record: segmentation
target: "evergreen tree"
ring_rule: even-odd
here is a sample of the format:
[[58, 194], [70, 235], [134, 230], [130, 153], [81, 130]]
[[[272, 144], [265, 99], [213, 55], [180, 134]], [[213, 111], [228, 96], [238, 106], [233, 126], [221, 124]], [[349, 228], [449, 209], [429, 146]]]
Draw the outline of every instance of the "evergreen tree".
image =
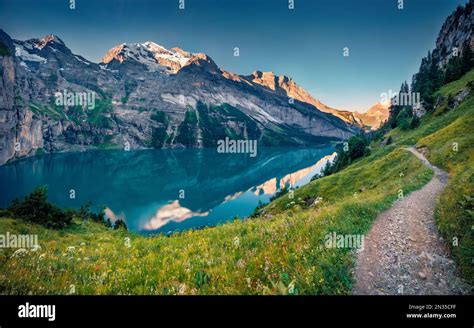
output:
[[420, 120], [418, 116], [414, 115], [410, 123], [410, 128], [412, 129], [417, 128], [420, 124]]
[[458, 57], [454, 57], [452, 58], [451, 58], [447, 65], [445, 73], [444, 80], [445, 83], [449, 83], [458, 79], [463, 75], [463, 64], [464, 64], [462, 59]]
[[474, 68], [474, 55], [469, 43], [466, 43], [465, 47], [463, 48], [465, 49], [463, 53], [462, 60], [462, 70], [464, 74], [468, 72], [473, 68]]
[[121, 228], [127, 230], [127, 226], [125, 222], [121, 219], [119, 219], [115, 222], [114, 226], [114, 230], [120, 229]]
[[[401, 84], [400, 91], [396, 97], [398, 99], [394, 99], [390, 107], [390, 113], [388, 122], [391, 129], [395, 128], [399, 126], [403, 126], [403, 129], [408, 128], [410, 120], [413, 115], [412, 106], [410, 103], [405, 103], [407, 99], [411, 99], [410, 91], [411, 89], [406, 81]], [[413, 88], [413, 82], [412, 85]]]
[[48, 192], [46, 187], [42, 186], [36, 189], [22, 200], [17, 199], [13, 201], [8, 210], [14, 218], [18, 218], [30, 222], [36, 223], [44, 226], [48, 228], [59, 229], [68, 226], [71, 222], [75, 213], [75, 212], [67, 210], [63, 210], [56, 206], [48, 202], [47, 198]]

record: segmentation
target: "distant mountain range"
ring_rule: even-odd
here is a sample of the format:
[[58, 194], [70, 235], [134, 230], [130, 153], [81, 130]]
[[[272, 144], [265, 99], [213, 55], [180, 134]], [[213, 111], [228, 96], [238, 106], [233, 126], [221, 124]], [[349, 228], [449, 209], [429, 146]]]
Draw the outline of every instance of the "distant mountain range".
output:
[[390, 107], [389, 103], [383, 104], [379, 102], [375, 104], [364, 113], [359, 113], [357, 112], [353, 114], [363, 123], [366, 128], [373, 130], [380, 128], [382, 124], [388, 120], [389, 114], [389, 107]]
[[[72, 52], [58, 36], [52, 35], [24, 41], [14, 40], [0, 29], [0, 165], [12, 159], [38, 153], [99, 148], [123, 147], [126, 143], [130, 148], [195, 147], [215, 147], [217, 139], [234, 138], [258, 139], [261, 146], [278, 146], [318, 144], [332, 140], [343, 140], [359, 132], [365, 125], [378, 126], [381, 108], [362, 115], [332, 108], [320, 102], [288, 77], [257, 71], [247, 76], [238, 75], [222, 69], [206, 54], [188, 52], [178, 48], [167, 49], [153, 42], [119, 45], [109, 50], [100, 63], [94, 63]], [[94, 107], [83, 104], [56, 104], [55, 94], [59, 92], [95, 94]]]

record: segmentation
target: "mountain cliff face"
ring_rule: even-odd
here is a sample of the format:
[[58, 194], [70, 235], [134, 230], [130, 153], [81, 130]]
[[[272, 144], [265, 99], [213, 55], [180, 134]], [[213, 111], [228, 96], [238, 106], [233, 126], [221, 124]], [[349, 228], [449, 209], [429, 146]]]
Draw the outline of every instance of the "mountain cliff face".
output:
[[[420, 93], [422, 99], [421, 103], [414, 104], [412, 108], [415, 116], [421, 116], [425, 114], [427, 109], [432, 106], [433, 99], [427, 99], [426, 95], [431, 96], [434, 91], [444, 83], [450, 82], [459, 78], [462, 74], [462, 70], [466, 71], [470, 69], [465, 63], [468, 50], [474, 51], [474, 0], [469, 0], [465, 6], [459, 6], [452, 14], [448, 16], [440, 30], [437, 38], [435, 48], [429, 52], [427, 57], [423, 58], [419, 71], [413, 76], [412, 92]], [[377, 103], [364, 113], [350, 113], [364, 129], [375, 130], [381, 127], [390, 118], [390, 106], [379, 103]], [[469, 93], [465, 91], [456, 97], [456, 101], [460, 102]]]
[[464, 6], [459, 6], [445, 21], [440, 31], [436, 42], [436, 46], [433, 55], [436, 59], [437, 63], [440, 68], [444, 68], [456, 52], [452, 51], [456, 48], [459, 52], [457, 56], [461, 56], [467, 47], [474, 49], [474, 11], [474, 2], [471, 0]]
[[0, 165], [11, 158], [17, 156], [19, 157], [28, 155], [31, 149], [38, 149], [42, 144], [41, 123], [33, 119], [31, 111], [16, 103], [16, 87], [15, 83], [18, 76], [15, 69], [16, 63], [12, 55], [14, 52], [13, 44], [10, 38], [0, 30], [0, 40], [2, 57], [0, 55]]
[[[268, 73], [256, 73], [252, 76], [240, 76], [222, 69], [208, 56], [202, 53], [195, 54], [176, 48], [169, 50], [152, 42], [140, 44], [121, 44], [109, 50], [100, 63], [93, 63], [71, 52], [60, 38], [54, 35], [23, 41], [13, 40], [1, 30], [0, 39], [3, 50], [0, 54], [0, 165], [12, 159], [42, 152], [52, 152], [104, 147], [156, 148], [167, 147], [215, 147], [217, 140], [226, 138], [257, 139], [262, 146], [296, 145], [316, 144], [334, 139], [345, 139], [358, 132], [360, 128], [340, 115], [334, 115], [288, 77], [276, 77]], [[92, 95], [93, 104], [71, 102], [57, 103], [58, 93], [73, 98], [79, 94]]]
[[[456, 10], [445, 20], [438, 34], [435, 47], [432, 51], [429, 51], [427, 56], [422, 59], [420, 67], [417, 73], [413, 75], [410, 92], [418, 95], [420, 101], [411, 107], [414, 116], [420, 117], [436, 108], [441, 99], [435, 96], [435, 91], [443, 85], [459, 79], [474, 67], [474, 36], [473, 32], [474, 26], [474, 1], [470, 0], [463, 6], [458, 6]], [[389, 120], [392, 127], [397, 126], [398, 117], [403, 106], [394, 105], [390, 110], [390, 115]], [[469, 92], [468, 88], [455, 97], [459, 103]], [[405, 81], [405, 87], [400, 88], [408, 89], [408, 86]]]
[[18, 113], [13, 109], [14, 95], [13, 87], [14, 83], [14, 76], [13, 61], [10, 56], [2, 56], [0, 59], [0, 108], [2, 108], [0, 111], [0, 163], [3, 163], [13, 156], [16, 139], [16, 123], [18, 119], [17, 117]]

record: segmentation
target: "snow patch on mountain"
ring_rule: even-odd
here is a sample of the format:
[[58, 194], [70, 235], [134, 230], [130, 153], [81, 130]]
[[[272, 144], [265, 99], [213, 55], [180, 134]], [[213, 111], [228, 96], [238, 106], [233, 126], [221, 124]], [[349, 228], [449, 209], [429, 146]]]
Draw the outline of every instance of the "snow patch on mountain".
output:
[[176, 105], [178, 105], [182, 107], [187, 107], [189, 106], [196, 109], [197, 101], [192, 95], [185, 96], [187, 95], [178, 94], [164, 93], [160, 95], [163, 101]]
[[[46, 64], [48, 60], [38, 55], [28, 52], [23, 45], [18, 43], [14, 43], [15, 47], [15, 56], [16, 56], [20, 58], [24, 61], [37, 62]], [[27, 44], [27, 49], [33, 49]]]
[[91, 64], [80, 57], [76, 55], [73, 56], [79, 61], [87, 65], [89, 65]]
[[149, 71], [163, 71], [176, 72], [181, 68], [187, 64], [189, 60], [194, 54], [189, 53], [177, 48], [169, 50], [153, 42], [148, 41], [144, 43], [121, 44], [109, 50], [101, 63], [108, 64], [115, 59], [121, 64], [127, 61], [133, 61], [146, 66]]

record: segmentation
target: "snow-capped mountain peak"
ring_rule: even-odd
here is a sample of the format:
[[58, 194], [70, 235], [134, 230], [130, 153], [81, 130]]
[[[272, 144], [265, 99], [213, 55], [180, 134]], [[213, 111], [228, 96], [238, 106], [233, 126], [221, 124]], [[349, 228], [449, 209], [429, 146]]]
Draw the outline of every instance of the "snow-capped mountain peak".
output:
[[142, 46], [146, 48], [148, 50], [156, 54], [161, 53], [170, 53], [170, 51], [164, 47], [151, 41], [147, 41], [141, 44], [138, 44], [138, 46]]
[[123, 43], [109, 50], [102, 60], [102, 64], [108, 64], [115, 60], [121, 64], [129, 60], [145, 65], [147, 69], [152, 71], [159, 70], [163, 70], [175, 73], [176, 72], [188, 63], [188, 61], [195, 55], [178, 48], [173, 48], [169, 50], [162, 46], [150, 41], [142, 43], [137, 43], [129, 44]]
[[35, 47], [41, 50], [42, 49], [47, 45], [52, 42], [54, 42], [60, 44], [64, 46], [65, 44], [59, 37], [53, 34], [48, 34], [37, 42], [35, 45]]
[[[15, 48], [15, 56], [19, 57], [22, 61], [32, 63], [48, 63], [47, 57], [50, 57], [51, 53], [67, 53], [67, 56], [71, 54], [70, 50], [66, 46], [64, 42], [57, 36], [52, 34], [49, 34], [40, 39], [35, 38], [23, 41], [16, 40], [12, 41]], [[24, 62], [22, 66], [27, 67], [28, 65]]]

